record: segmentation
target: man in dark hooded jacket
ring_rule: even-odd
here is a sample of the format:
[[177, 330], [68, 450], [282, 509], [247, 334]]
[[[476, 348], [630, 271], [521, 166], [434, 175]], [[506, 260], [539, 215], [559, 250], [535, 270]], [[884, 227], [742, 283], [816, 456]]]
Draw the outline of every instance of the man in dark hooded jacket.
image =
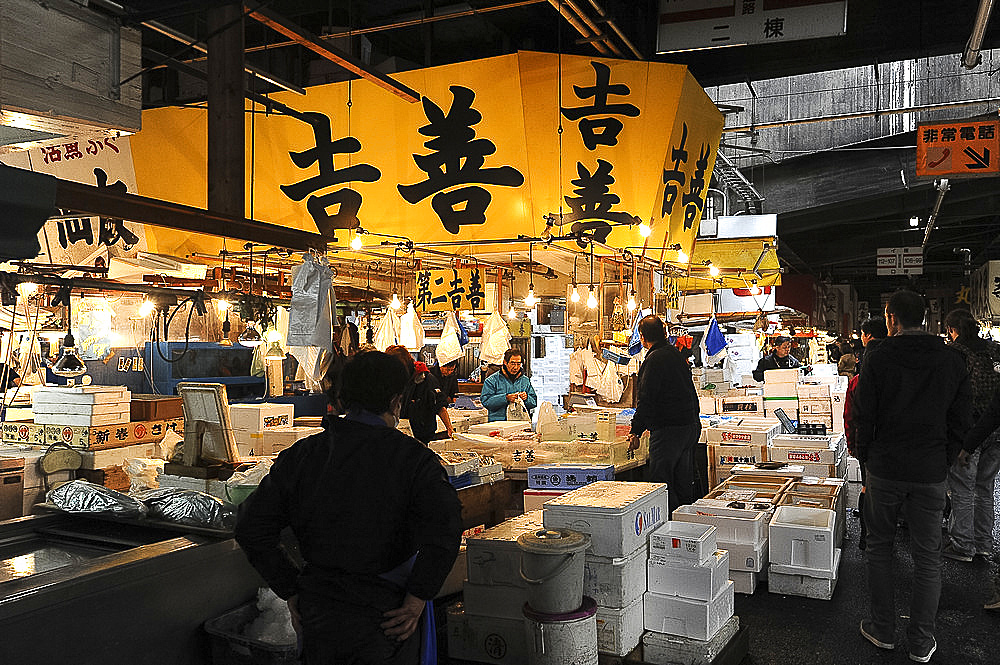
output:
[[910, 660], [927, 663], [935, 651], [934, 624], [940, 593], [941, 522], [944, 507], [947, 472], [962, 446], [963, 438], [971, 423], [971, 393], [964, 358], [941, 339], [923, 331], [924, 299], [914, 292], [902, 290], [892, 294], [885, 309], [889, 337], [867, 353], [855, 393], [854, 416], [857, 458], [866, 467], [866, 496], [864, 518], [868, 529], [867, 550], [872, 617], [861, 622], [861, 634], [878, 648], [895, 648], [895, 621], [898, 614], [894, 604], [893, 549], [897, 520], [905, 514], [909, 530], [914, 571], [907, 638]]

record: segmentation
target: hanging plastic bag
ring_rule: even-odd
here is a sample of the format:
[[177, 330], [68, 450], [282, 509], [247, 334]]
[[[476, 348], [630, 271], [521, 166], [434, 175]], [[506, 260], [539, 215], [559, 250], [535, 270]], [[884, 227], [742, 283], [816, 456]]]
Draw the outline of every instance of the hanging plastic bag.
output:
[[639, 331], [639, 322], [643, 316], [643, 310], [637, 310], [631, 328], [632, 333], [629, 341], [628, 350], [629, 355], [635, 356], [641, 352], [643, 348]]
[[458, 318], [457, 313], [453, 313], [456, 323], [458, 334], [459, 343], [464, 347], [465, 345], [469, 343], [469, 337], [468, 332], [464, 325]]
[[389, 307], [379, 324], [375, 334], [373, 343], [377, 350], [384, 352], [389, 347], [398, 344], [400, 325], [398, 315]]
[[549, 401], [542, 401], [539, 405], [538, 409], [537, 430], [541, 432], [541, 427], [549, 423], [556, 422], [558, 418], [553, 406]]
[[[308, 253], [301, 264], [293, 270], [287, 342], [288, 346], [318, 346], [329, 349], [332, 339], [332, 310], [331, 293], [332, 273], [328, 265], [320, 265]], [[327, 343], [321, 343], [328, 337]]]
[[530, 421], [530, 416], [526, 408], [522, 399], [518, 398], [508, 404], [506, 415], [506, 420], [511, 421]]
[[601, 376], [603, 372], [603, 367], [601, 363], [590, 349], [584, 349], [584, 354], [583, 359], [586, 372], [585, 385], [594, 390], [598, 390]]
[[440, 340], [437, 346], [435, 353], [438, 363], [443, 365], [460, 358], [464, 356], [464, 352], [460, 343], [457, 331], [452, 327], [450, 327], [447, 320]]
[[608, 362], [605, 367], [600, 377], [599, 386], [596, 388], [598, 395], [607, 401], [612, 403], [616, 403], [620, 400], [624, 390], [624, 386], [617, 370], [616, 363]]
[[484, 328], [480, 350], [480, 360], [489, 364], [498, 365], [502, 363], [504, 354], [510, 347], [511, 333], [506, 323], [499, 313], [493, 311]]
[[400, 344], [412, 351], [418, 351], [424, 347], [424, 330], [411, 300], [408, 304], [406, 312], [400, 318]]
[[572, 385], [582, 385], [584, 382], [584, 375], [585, 371], [583, 361], [583, 349], [577, 349], [570, 355], [569, 366], [569, 380]]

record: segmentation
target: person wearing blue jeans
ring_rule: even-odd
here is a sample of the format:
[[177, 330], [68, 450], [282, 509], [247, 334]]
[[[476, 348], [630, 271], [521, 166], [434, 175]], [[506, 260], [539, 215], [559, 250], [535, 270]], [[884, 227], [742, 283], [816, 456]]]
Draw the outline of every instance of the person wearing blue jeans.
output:
[[896, 618], [893, 550], [898, 518], [905, 517], [910, 533], [910, 548], [913, 564], [909, 621], [906, 631], [909, 658], [916, 662], [929, 662], [937, 648], [934, 628], [941, 587], [940, 565], [942, 544], [941, 526], [948, 470], [960, 451], [964, 437], [971, 424], [971, 389], [964, 359], [960, 351], [946, 346], [941, 338], [923, 332], [925, 306], [922, 296], [902, 289], [891, 296], [885, 308], [889, 336], [867, 354], [857, 386], [854, 421], [858, 460], [866, 467], [866, 493], [864, 516], [868, 531], [866, 551], [870, 594], [870, 617], [861, 622], [860, 633], [877, 648], [894, 650], [896, 642]]

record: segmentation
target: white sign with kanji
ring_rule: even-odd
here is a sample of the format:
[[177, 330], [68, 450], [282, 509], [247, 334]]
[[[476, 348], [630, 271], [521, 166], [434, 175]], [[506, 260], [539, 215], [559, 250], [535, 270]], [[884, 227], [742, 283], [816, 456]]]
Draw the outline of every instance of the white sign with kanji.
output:
[[661, 0], [657, 38], [657, 53], [706, 48], [782, 42], [846, 35], [847, 0]]
[[923, 255], [921, 247], [894, 247], [890, 248], [878, 248], [876, 260], [877, 275], [882, 276], [905, 275], [912, 275], [923, 274]]

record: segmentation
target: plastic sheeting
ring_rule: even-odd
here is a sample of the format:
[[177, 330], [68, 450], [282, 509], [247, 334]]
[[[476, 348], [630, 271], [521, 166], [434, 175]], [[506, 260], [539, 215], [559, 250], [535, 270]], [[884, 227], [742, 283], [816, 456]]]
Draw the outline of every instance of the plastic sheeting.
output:
[[425, 332], [411, 300], [407, 306], [406, 312], [400, 318], [400, 344], [411, 351], [418, 351], [422, 349], [424, 345]]
[[506, 322], [500, 314], [494, 311], [486, 323], [482, 334], [480, 350], [480, 360], [489, 364], [497, 365], [502, 364], [504, 354], [510, 347], [511, 334]]
[[336, 307], [336, 299], [332, 284], [332, 272], [324, 256], [318, 262], [308, 253], [301, 264], [292, 271], [292, 294], [290, 306], [287, 341], [288, 346], [314, 346], [331, 352], [332, 344], [333, 313]]
[[459, 325], [453, 312], [446, 314], [445, 321], [440, 340], [435, 352], [439, 364], [443, 365], [460, 358], [464, 356], [464, 352], [459, 335]]
[[390, 346], [397, 345], [400, 335], [400, 319], [397, 313], [391, 307], [387, 309], [385, 314], [379, 323], [375, 334], [373, 343], [377, 350], [383, 352]]
[[148, 517], [185, 525], [227, 530], [234, 529], [236, 521], [236, 512], [233, 505], [207, 493], [181, 488], [162, 488], [138, 492], [135, 497], [142, 501], [148, 509]]
[[147, 512], [146, 506], [140, 500], [125, 494], [81, 479], [66, 483], [48, 492], [47, 501], [68, 512], [119, 516], [129, 518], [143, 518]]

